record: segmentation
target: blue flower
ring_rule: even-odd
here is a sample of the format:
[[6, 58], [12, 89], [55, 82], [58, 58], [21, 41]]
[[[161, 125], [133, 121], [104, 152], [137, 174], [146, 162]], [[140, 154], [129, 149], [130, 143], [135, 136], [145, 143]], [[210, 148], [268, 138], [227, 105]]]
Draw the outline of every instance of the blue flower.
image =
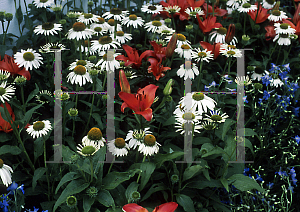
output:
[[243, 98], [244, 102], [248, 103], [247, 98], [246, 100], [247, 96], [244, 96]]
[[287, 64], [281, 65], [281, 67], [285, 69], [289, 72], [290, 70], [289, 63]]
[[7, 189], [7, 191], [12, 191], [8, 193], [13, 193], [13, 191], [14, 191], [18, 188], [18, 184], [16, 183], [15, 182], [14, 180], [13, 182]]
[[273, 187], [274, 183], [269, 182], [267, 185], [269, 188], [270, 189]]
[[292, 107], [292, 111], [295, 116], [298, 117], [299, 117], [299, 111], [300, 107]]
[[297, 143], [298, 145], [300, 141], [300, 138], [297, 134], [293, 139], [295, 139], [295, 140]]
[[216, 84], [216, 82], [214, 80], [213, 82], [208, 85], [211, 86], [215, 87], [220, 84]]
[[33, 211], [29, 210], [28, 212], [38, 212], [39, 208], [35, 208], [35, 206]]
[[287, 173], [285, 171], [281, 171], [281, 166], [279, 172], [275, 172], [276, 175], [277, 173], [282, 177], [283, 176], [287, 176]]
[[260, 175], [256, 174], [256, 179], [254, 180], [262, 182], [263, 180]]
[[267, 92], [269, 91], [264, 90], [263, 97], [263, 99], [268, 100], [270, 97], [270, 93], [273, 91]]
[[276, 73], [277, 70], [280, 70], [280, 68], [273, 63], [271, 63], [271, 69], [268, 70], [272, 73]]
[[204, 89], [205, 91], [209, 91], [210, 86], [206, 86], [205, 84]]
[[267, 87], [269, 85], [272, 79], [272, 77], [271, 77], [267, 74], [265, 75], [262, 77], [261, 76], [262, 82], [262, 83], [266, 85]]
[[294, 193], [293, 189], [294, 187], [290, 185], [288, 188], [288, 190], [289, 190], [293, 191], [291, 192]]
[[287, 85], [289, 91], [293, 94], [296, 92], [299, 87], [298, 83], [291, 83]]
[[246, 177], [247, 176], [247, 172], [249, 172], [249, 168], [245, 168], [243, 173]]
[[2, 202], [0, 202], [0, 207], [3, 208], [3, 212], [8, 212], [8, 209], [9, 205], [7, 200], [7, 196], [3, 195], [2, 196]]

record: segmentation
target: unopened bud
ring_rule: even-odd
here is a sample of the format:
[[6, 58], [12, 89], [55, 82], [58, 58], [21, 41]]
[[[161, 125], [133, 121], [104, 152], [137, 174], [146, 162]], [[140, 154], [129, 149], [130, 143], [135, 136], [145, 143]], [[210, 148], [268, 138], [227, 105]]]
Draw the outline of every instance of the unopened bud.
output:
[[246, 42], [250, 40], [250, 37], [247, 35], [242, 35], [242, 40]]
[[90, 57], [89, 55], [88, 60], [92, 62], [96, 60], [98, 58], [94, 55], [91, 56]]
[[164, 20], [166, 24], [171, 24], [172, 20], [169, 18], [168, 18]]
[[121, 92], [131, 93], [130, 86], [130, 85], [126, 77], [124, 70], [121, 69], [119, 73], [119, 81], [121, 89]]
[[226, 43], [230, 43], [234, 37], [235, 33], [235, 26], [234, 24], [230, 24], [227, 31], [225, 38], [225, 41]]
[[11, 21], [13, 18], [13, 14], [11, 13], [5, 13], [5, 18], [7, 21]]
[[62, 19], [58, 22], [63, 25], [66, 24], [66, 19]]
[[0, 21], [4, 21], [5, 15], [5, 11], [0, 11]]
[[89, 1], [88, 4], [89, 7], [91, 7], [95, 4], [94, 3], [93, 1]]
[[173, 34], [166, 48], [166, 57], [170, 57], [172, 56], [177, 45], [177, 40], [178, 38], [177, 33], [173, 33]]
[[172, 85], [174, 85], [175, 81], [173, 79], [169, 79], [169, 80], [163, 91], [163, 93], [165, 96], [169, 96], [172, 92]]

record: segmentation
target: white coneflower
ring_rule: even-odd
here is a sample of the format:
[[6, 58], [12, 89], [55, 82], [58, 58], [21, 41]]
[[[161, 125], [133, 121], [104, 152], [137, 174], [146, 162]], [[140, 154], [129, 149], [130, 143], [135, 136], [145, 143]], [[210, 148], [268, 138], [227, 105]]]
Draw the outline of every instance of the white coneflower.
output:
[[192, 51], [191, 46], [187, 44], [183, 44], [180, 48], [176, 48], [174, 51], [179, 54], [179, 56], [187, 59], [191, 59]]
[[176, 74], [182, 78], [184, 75], [184, 80], [186, 80], [188, 78], [194, 79], [194, 73], [197, 77], [199, 74], [199, 72], [197, 66], [193, 63], [191, 63], [190, 68], [185, 68], [185, 64], [182, 64], [178, 70]]
[[218, 28], [217, 30], [210, 33], [211, 36], [210, 41], [214, 41], [216, 43], [225, 43], [226, 33], [227, 33], [227, 29], [223, 27]]
[[[113, 19], [109, 19], [107, 22], [109, 26], [108, 29], [107, 27], [109, 33], [114, 33], [115, 31], [115, 22], [117, 22]], [[123, 31], [122, 29], [122, 25], [118, 23], [116, 24], [117, 26], [116, 31]]]
[[103, 57], [97, 62], [96, 66], [100, 66], [101, 71], [102, 70], [106, 70], [109, 71], [117, 69], [120, 67], [120, 62], [116, 60], [115, 59], [116, 56], [120, 55], [120, 53], [115, 53], [113, 56], [113, 60], [108, 61], [107, 59], [107, 55], [105, 51], [103, 51], [99, 53], [100, 54], [98, 55]]
[[130, 17], [125, 17], [122, 21], [122, 25], [126, 25], [127, 27], [132, 26], [135, 28], [137, 28], [139, 25], [140, 27], [143, 26], [144, 22], [144, 21], [141, 17], [137, 17], [135, 14], [131, 14], [131, 15], [128, 16]]
[[278, 46], [279, 45], [291, 45], [291, 40], [289, 34], [277, 34], [273, 40], [274, 43], [277, 39]]
[[72, 27], [68, 32], [67, 35], [66, 33], [68, 39], [73, 39], [80, 40], [84, 39], [83, 40], [91, 38], [94, 32], [93, 30], [86, 28], [86, 25], [84, 23], [80, 22], [75, 22]]
[[172, 34], [176, 31], [174, 30], [171, 28], [170, 28], [165, 25], [164, 25], [156, 31], [157, 34], [166, 35], [174, 35]]
[[91, 23], [90, 29], [93, 30], [94, 33], [92, 34], [99, 36], [99, 35], [103, 36], [104, 33], [105, 35], [106, 31], [107, 33], [108, 27], [106, 28], [102, 28], [102, 25], [97, 23], [93, 23], [92, 25]]
[[248, 12], [257, 10], [257, 5], [252, 5], [249, 3], [245, 3], [241, 5], [238, 9], [239, 12], [244, 13], [248, 13]]
[[99, 20], [95, 23], [99, 24], [99, 26], [103, 29], [107, 29], [111, 27], [105, 20], [105, 19], [101, 17], [97, 19]]
[[192, 123], [191, 124], [191, 129], [186, 129], [185, 127], [185, 123], [182, 123], [178, 121], [176, 121], [175, 126], [175, 128], [179, 128], [174, 132], [178, 132], [182, 135], [185, 134], [186, 130], [187, 131], [189, 135], [191, 133], [193, 128], [194, 128], [194, 133], [202, 133], [199, 130], [203, 128], [199, 125], [199, 122], [195, 123], [196, 124]]
[[35, 137], [38, 138], [47, 135], [48, 131], [50, 131], [52, 129], [51, 122], [48, 120], [44, 120], [42, 121], [37, 121], [32, 124], [34, 125], [31, 125], [26, 129], [27, 133], [33, 137], [34, 139]]
[[175, 116], [175, 120], [180, 123], [189, 123], [198, 124], [199, 122], [202, 118], [201, 114], [197, 111], [196, 112], [195, 107], [192, 107], [188, 110], [186, 106], [183, 106], [179, 104], [175, 110], [174, 112]]
[[68, 74], [67, 77], [68, 80], [66, 81], [69, 82], [70, 80], [71, 84], [79, 84], [81, 86], [85, 85], [87, 81], [92, 83], [92, 80], [90, 76], [85, 67], [81, 65], [77, 65], [73, 70], [73, 71]]
[[65, 50], [66, 48], [63, 44], [55, 43], [49, 43], [45, 44], [46, 45], [39, 47], [42, 49], [38, 50], [42, 53], [54, 52], [59, 51]]
[[178, 13], [181, 9], [179, 6], [175, 5], [174, 6], [170, 6], [164, 7], [164, 11], [166, 11], [171, 14]]
[[26, 70], [32, 70], [32, 66], [37, 69], [38, 67], [39, 69], [40, 64], [43, 64], [41, 55], [34, 50], [29, 48], [30, 49], [25, 50], [21, 49], [21, 52], [18, 52], [14, 55], [15, 61], [18, 65], [20, 67], [24, 66]]
[[[191, 42], [186, 39], [186, 36], [182, 35], [184, 34], [178, 33], [177, 34], [177, 48], [181, 47], [184, 43], [185, 44], [191, 45]], [[166, 36], [166, 38], [165, 38], [167, 41], [168, 43], [172, 37], [172, 35], [170, 36]]]
[[252, 82], [253, 81], [249, 79], [249, 76], [244, 77], [246, 76], [242, 76], [240, 77], [236, 77], [235, 82], [238, 84], [236, 85], [242, 86], [246, 86], [251, 84]]
[[100, 53], [101, 51], [111, 49], [109, 48], [113, 48], [115, 49], [121, 46], [121, 44], [113, 39], [112, 37], [108, 36], [103, 36], [97, 40], [90, 41], [92, 42], [91, 51]]
[[1, 68], [0, 73], [0, 82], [3, 81], [7, 80], [9, 78], [10, 74], [11, 73], [5, 70], [2, 70]]
[[87, 140], [82, 142], [82, 146], [81, 144], [78, 144], [77, 148], [77, 152], [81, 155], [86, 157], [87, 156], [91, 156], [95, 154], [101, 147], [100, 147], [99, 143], [95, 142], [96, 141]]
[[150, 156], [158, 153], [160, 144], [156, 142], [156, 137], [150, 134], [146, 134], [143, 141], [139, 146], [138, 151], [146, 156]]
[[213, 122], [224, 123], [229, 116], [225, 113], [224, 112], [221, 116], [220, 114], [220, 112], [221, 114], [220, 109], [216, 110], [210, 110], [210, 114], [211, 114], [210, 116], [208, 115], [205, 116], [208, 117], [203, 119], [206, 120]]
[[77, 59], [73, 62], [72, 62], [68, 68], [69, 70], [73, 70], [77, 65], [81, 65], [83, 66], [88, 70], [90, 70], [94, 65], [94, 64], [87, 60], [79, 60]]
[[284, 86], [284, 84], [280, 79], [276, 73], [270, 73], [267, 71], [264, 72], [269, 76], [271, 76], [270, 85], [274, 87], [278, 87], [279, 86], [280, 88], [283, 84]]
[[276, 1], [274, 0], [263, 0], [263, 5], [262, 6], [266, 9], [272, 9], [276, 3]]
[[[132, 40], [132, 38], [131, 34], [127, 33], [125, 33], [122, 31], [117, 31], [116, 34], [116, 38], [115, 38], [117, 42], [121, 43], [122, 44], [126, 43], [127, 41]], [[113, 33], [109, 36], [114, 37], [114, 33]]]
[[54, 1], [55, 0], [34, 0], [33, 3], [37, 8], [45, 8], [49, 7], [54, 4], [55, 4]]
[[180, 104], [184, 107], [185, 106], [188, 104], [191, 104], [191, 107], [195, 107], [195, 108], [199, 113], [201, 116], [203, 112], [207, 112], [207, 109], [212, 110], [215, 108], [216, 104], [216, 102], [211, 98], [204, 94], [200, 92], [193, 92], [191, 93], [187, 93], [186, 96], [181, 99], [179, 103]]
[[147, 31], [150, 32], [154, 33], [158, 30], [164, 27], [165, 25], [163, 20], [153, 20], [155, 21], [151, 21], [147, 23], [145, 23], [145, 26], [144, 26]]
[[7, 187], [12, 183], [12, 177], [11, 173], [13, 173], [13, 171], [11, 167], [3, 163], [5, 162], [1, 159], [0, 160], [0, 177], [4, 185]]
[[242, 54], [240, 50], [239, 49], [235, 49], [237, 48], [233, 45], [223, 44], [220, 46], [220, 50], [219, 52], [223, 55], [227, 57], [242, 57]]
[[59, 24], [54, 23], [54, 24], [50, 22], [47, 22], [41, 25], [36, 26], [34, 30], [34, 33], [38, 35], [38, 34], [42, 34], [46, 36], [49, 36], [50, 34], [52, 35], [57, 34], [59, 33], [57, 32], [62, 30], [62, 26], [63, 25]]
[[43, 104], [45, 103], [49, 103], [49, 98], [48, 100], [47, 96], [51, 98], [52, 99], [53, 97], [51, 92], [47, 90], [44, 90], [40, 91], [38, 95], [34, 96], [36, 97], [36, 101], [37, 101]]
[[199, 7], [194, 7], [196, 8], [189, 7], [191, 8], [186, 8], [185, 11], [189, 16], [196, 17], [196, 13], [197, 14], [200, 16], [205, 15], [205, 14], [201, 8]]
[[103, 16], [106, 20], [107, 19], [113, 18], [114, 20], [121, 21], [126, 17], [129, 12], [130, 11], [122, 11], [121, 9], [117, 8], [113, 8], [108, 12], [104, 13]]
[[100, 129], [96, 127], [92, 127], [94, 128], [91, 128], [87, 135], [82, 139], [82, 143], [87, 142], [94, 142], [100, 146], [101, 147], [103, 147], [105, 142], [106, 142], [104, 138], [103, 137], [102, 133]]
[[146, 128], [143, 130], [133, 130], [135, 131], [129, 130], [129, 131], [127, 135], [125, 140], [128, 141], [129, 139], [129, 145], [128, 143], [129, 148], [135, 149], [138, 146], [142, 143], [146, 134], [151, 134], [151, 131], [148, 130], [151, 128]]
[[155, 5], [148, 3], [147, 4], [142, 6], [141, 11], [146, 13], [155, 14], [160, 12], [163, 11], [163, 6], [161, 5]]
[[90, 13], [82, 13], [77, 19], [78, 22], [81, 22], [87, 25], [94, 23], [98, 21], [98, 18], [100, 18], [100, 16]]
[[117, 138], [113, 140], [108, 142], [107, 147], [108, 147], [108, 151], [110, 151], [113, 155], [118, 157], [122, 156], [126, 156], [128, 153], [129, 147], [128, 145], [123, 138]]
[[287, 34], [292, 35], [290, 34], [295, 34], [296, 30], [293, 28], [287, 23], [274, 23], [275, 29], [274, 29], [277, 35], [278, 34]]
[[285, 12], [277, 10], [273, 10], [271, 14], [268, 16], [268, 20], [276, 22], [281, 21], [284, 19], [287, 19], [288, 17]]
[[192, 54], [192, 58], [196, 60], [198, 62], [202, 61], [206, 61], [208, 63], [211, 61], [209, 60], [213, 60], [214, 56], [211, 52], [213, 51], [209, 51], [206, 49], [202, 50], [199, 48], [195, 49], [193, 49]]

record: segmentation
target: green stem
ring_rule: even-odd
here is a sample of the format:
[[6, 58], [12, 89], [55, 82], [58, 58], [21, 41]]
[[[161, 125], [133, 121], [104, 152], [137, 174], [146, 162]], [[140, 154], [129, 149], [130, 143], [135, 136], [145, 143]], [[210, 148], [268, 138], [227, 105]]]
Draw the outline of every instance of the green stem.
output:
[[84, 173], [80, 167], [77, 161], [76, 163], [78, 168], [81, 172], [83, 177], [84, 177], [85, 181], [88, 182]]
[[282, 46], [281, 44], [279, 47], [278, 57], [277, 55], [276, 63], [274, 64], [278, 64], [278, 61], [280, 54]]
[[283, 58], [285, 59], [283, 61], [282, 64], [283, 65], [291, 50], [292, 46], [293, 45], [290, 45], [287, 56]]
[[197, 85], [197, 91], [200, 91], [200, 85], [202, 77], [202, 72], [203, 60], [201, 60], [199, 70], [199, 79]]
[[[137, 179], [137, 183], [138, 183], [141, 175], [141, 172], [140, 172]], [[145, 161], [146, 155], [144, 155], [142, 163]]]
[[246, 21], [246, 17], [247, 19], [246, 14], [245, 12], [244, 17], [244, 28], [243, 35], [245, 35]]
[[141, 127], [141, 122], [137, 115], [137, 114], [134, 113], [134, 115], [139, 125], [140, 130], [142, 126]]
[[114, 156], [112, 163], [111, 163], [107, 174], [109, 174], [111, 170], [115, 160], [115, 158]]
[[228, 76], [230, 76], [230, 72], [231, 64], [232, 57], [227, 58], [229, 59], [228, 66]]
[[22, 109], [25, 115], [26, 109], [26, 105], [24, 99], [24, 94], [23, 85], [19, 86], [21, 87], [21, 93], [22, 105]]
[[272, 51], [269, 57], [269, 62], [271, 59], [271, 57], [277, 46], [277, 41], [275, 45], [275, 46]]
[[[76, 96], [75, 104], [75, 108], [77, 108], [78, 96], [80, 94], [75, 94]], [[79, 90], [79, 86], [80, 85], [76, 84], [76, 89], [77, 93]]]
[[174, 16], [172, 13], [172, 21], [174, 30], [176, 31], [176, 26]]
[[104, 89], [104, 88], [106, 81], [107, 76], [107, 72], [106, 71], [104, 78], [102, 89]]
[[156, 107], [156, 109], [152, 112], [154, 113], [160, 108], [162, 107], [166, 100], [166, 99], [165, 95], [162, 101], [158, 107]]
[[44, 137], [43, 141], [44, 140], [44, 162], [46, 170], [46, 176], [47, 180], [48, 190], [47, 197], [48, 195], [48, 201], [50, 201], [50, 185], [49, 176], [49, 172], [48, 170], [46, 160], [47, 162], [46, 155], [46, 140]]
[[94, 176], [93, 162], [91, 157], [89, 157], [90, 163], [91, 167], [90, 165], [91, 169], [91, 178], [90, 182], [91, 184]]
[[[88, 121], [85, 128], [84, 132], [86, 132], [87, 129], [89, 124], [93, 109], [94, 99], [95, 99], [95, 95], [94, 92], [92, 96], [92, 100], [89, 116]], [[93, 87], [92, 85], [93, 88], [93, 92], [95, 89], [95, 84], [93, 81]]]

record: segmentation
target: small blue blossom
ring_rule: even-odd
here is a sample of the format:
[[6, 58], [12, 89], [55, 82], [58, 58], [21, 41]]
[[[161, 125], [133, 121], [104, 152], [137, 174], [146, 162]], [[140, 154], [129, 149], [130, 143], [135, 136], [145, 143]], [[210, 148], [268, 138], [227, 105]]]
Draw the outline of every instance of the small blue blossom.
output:
[[275, 72], [281, 69], [273, 63], [271, 63], [271, 69], [268, 70], [272, 73], [277, 73]]
[[262, 103], [263, 99], [264, 98], [259, 98], [259, 101], [258, 102], [260, 106], [261, 106], [261, 105], [263, 102]]
[[268, 100], [270, 97], [270, 93], [273, 91], [269, 92], [265, 90], [264, 89], [263, 95], [263, 99]]
[[217, 84], [214, 80], [213, 82], [208, 85], [211, 86], [215, 87], [220, 84]]
[[298, 83], [291, 83], [286, 86], [288, 86], [288, 90], [293, 94], [295, 94], [295, 93], [299, 87]]
[[254, 180], [262, 182], [263, 180], [260, 175], [256, 174], [256, 179]]
[[244, 96], [243, 99], [245, 103], [248, 103], [247, 98], [246, 100], [247, 96]]
[[281, 166], [279, 172], [275, 172], [276, 175], [278, 173], [281, 177], [286, 176], [288, 176], [286, 172], [285, 171], [281, 171]]
[[204, 89], [205, 91], [209, 91], [210, 86], [206, 86], [205, 84]]
[[250, 169], [249, 168], [245, 168], [243, 172], [244, 175], [247, 176], [247, 171], [248, 173]]
[[270, 182], [269, 182], [267, 185], [270, 190], [273, 186], [275, 184]]
[[291, 190], [293, 194], [295, 192], [293, 191], [294, 187], [290, 185], [288, 188], [288, 190]]
[[261, 76], [262, 82], [262, 83], [266, 85], [267, 87], [269, 85], [272, 79], [272, 77], [271, 77], [267, 74], [265, 75], [262, 77]]
[[289, 72], [290, 70], [289, 63], [287, 64], [281, 65], [281, 67], [285, 69]]
[[[17, 183], [16, 184], [14, 180], [13, 182], [7, 189], [7, 191], [11, 191], [13, 192], [14, 191], [18, 188], [18, 184]], [[10, 193], [11, 193], [11, 192], [10, 192]]]
[[297, 134], [293, 139], [295, 139], [295, 140], [297, 143], [298, 145], [300, 141], [300, 138]]
[[292, 107], [292, 111], [295, 116], [298, 117], [299, 117], [299, 111], [300, 107]]

